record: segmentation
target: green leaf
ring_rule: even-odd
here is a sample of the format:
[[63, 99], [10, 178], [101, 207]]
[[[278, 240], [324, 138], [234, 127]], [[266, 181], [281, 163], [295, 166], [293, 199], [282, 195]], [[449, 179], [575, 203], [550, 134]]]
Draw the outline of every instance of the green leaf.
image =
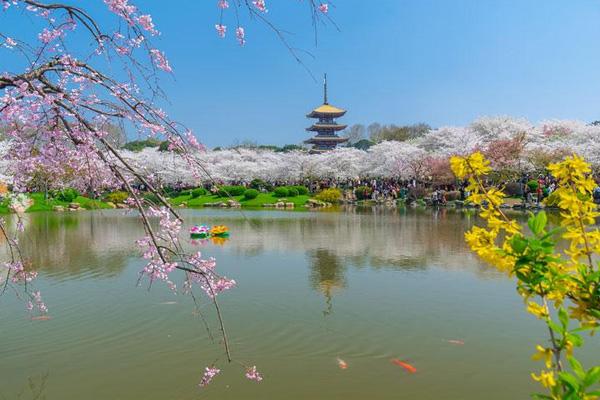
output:
[[545, 213], [546, 212], [541, 211], [536, 215], [532, 217], [530, 217], [528, 221], [528, 225], [530, 229], [534, 235], [539, 236], [542, 232], [546, 225], [547, 221], [547, 217]]
[[583, 385], [586, 387], [590, 386], [600, 380], [600, 366], [597, 366], [590, 369], [583, 380]]
[[557, 333], [562, 333], [562, 330], [560, 326], [551, 320], [549, 319], [548, 318], [547, 323], [551, 330]]
[[575, 390], [579, 389], [579, 383], [577, 379], [574, 376], [567, 372], [561, 372], [558, 374], [561, 382], [565, 383], [568, 386]]
[[532, 398], [537, 399], [552, 400], [554, 399], [550, 396], [543, 394], [535, 393], [537, 394], [531, 394]]
[[573, 357], [567, 357], [567, 359], [573, 370], [576, 374], [577, 376], [581, 378], [586, 376], [586, 373], [583, 368], [581, 364], [578, 360]]
[[518, 235], [514, 236], [511, 242], [511, 246], [516, 253], [521, 254], [524, 252], [527, 247], [527, 240], [522, 237], [522, 236]]
[[575, 347], [580, 347], [582, 346], [584, 342], [581, 336], [576, 334], [571, 333], [567, 333], [566, 336], [569, 341], [572, 342]]
[[554, 399], [550, 396], [543, 394], [536, 393], [531, 395], [533, 399], [538, 399], [551, 400]]

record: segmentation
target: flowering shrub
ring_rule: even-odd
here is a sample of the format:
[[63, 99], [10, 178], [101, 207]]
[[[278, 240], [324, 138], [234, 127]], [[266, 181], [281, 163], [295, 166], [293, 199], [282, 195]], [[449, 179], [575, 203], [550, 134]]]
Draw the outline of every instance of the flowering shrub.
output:
[[123, 203], [128, 199], [129, 195], [127, 192], [123, 191], [117, 191], [110, 193], [106, 196], [106, 200], [113, 203], [117, 204], [119, 203]]
[[318, 200], [331, 203], [334, 204], [339, 202], [342, 196], [342, 193], [340, 189], [334, 188], [328, 188], [330, 189], [325, 189], [318, 193], [315, 197]]
[[[527, 303], [527, 311], [546, 324], [549, 335], [548, 341], [538, 344], [533, 359], [542, 361], [545, 368], [531, 377], [546, 389], [546, 393], [533, 395], [539, 399], [600, 399], [598, 384], [600, 377], [600, 365], [585, 369], [575, 355], [575, 349], [584, 345], [583, 333], [587, 331], [594, 332], [600, 325], [600, 270], [592, 258], [600, 252], [600, 231], [594, 227], [595, 220], [599, 215], [591, 195], [596, 184], [592, 178], [590, 165], [575, 154], [561, 162], [547, 166], [549, 170], [558, 181], [558, 186], [554, 193], [557, 197], [562, 219], [560, 228], [548, 230], [546, 213], [542, 212], [530, 216], [527, 224], [532, 234], [525, 234], [518, 222], [507, 217], [500, 208], [506, 195], [496, 187], [486, 188], [482, 182], [491, 169], [490, 164], [480, 152], [464, 157], [451, 157], [452, 170], [459, 179], [468, 179], [470, 195], [468, 200], [481, 206], [480, 216], [486, 221], [486, 226], [475, 226], [465, 234], [466, 241], [474, 252], [484, 260], [517, 280], [517, 290]], [[564, 240], [569, 244], [564, 251], [557, 251], [557, 240]]]
[[24, 194], [19, 193], [17, 194], [11, 194], [9, 197], [8, 207], [11, 211], [15, 213], [20, 214], [24, 213], [33, 203], [31, 199]]

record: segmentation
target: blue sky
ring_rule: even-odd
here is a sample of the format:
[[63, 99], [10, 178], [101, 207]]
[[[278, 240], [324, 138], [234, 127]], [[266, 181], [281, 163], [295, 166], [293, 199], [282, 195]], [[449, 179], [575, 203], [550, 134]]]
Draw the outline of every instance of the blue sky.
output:
[[239, 48], [233, 36], [235, 22], [231, 10], [226, 13], [224, 23], [230, 31], [226, 39], [219, 39], [213, 30], [219, 16], [215, 0], [170, 3], [161, 1], [136, 2], [140, 7], [150, 12], [162, 34], [157, 44], [167, 53], [175, 72], [174, 78], [162, 77], [163, 85], [171, 102], [168, 108], [173, 117], [193, 128], [200, 140], [210, 146], [229, 145], [237, 141], [250, 140], [265, 144], [299, 143], [309, 136], [303, 129], [310, 124], [304, 115], [321, 102], [321, 74], [329, 72], [330, 103], [347, 109], [349, 113], [340, 121], [348, 124], [377, 122], [403, 124], [426, 122], [433, 126], [466, 124], [482, 115], [511, 115], [537, 121], [549, 118], [580, 119], [586, 121], [600, 119], [600, 0], [378, 0], [337, 0], [329, 12], [341, 31], [329, 24], [319, 26], [317, 47], [305, 0], [270, 0], [268, 18], [289, 32], [288, 38], [293, 45], [311, 52], [314, 57], [304, 56], [305, 65], [317, 76], [317, 83], [290, 55], [271, 31], [262, 23], [242, 18], [247, 34], [247, 45]]

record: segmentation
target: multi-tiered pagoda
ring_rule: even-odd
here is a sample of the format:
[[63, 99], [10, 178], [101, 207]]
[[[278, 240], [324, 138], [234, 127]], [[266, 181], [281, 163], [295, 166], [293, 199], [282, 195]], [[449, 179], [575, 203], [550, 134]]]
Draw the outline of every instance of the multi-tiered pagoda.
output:
[[348, 139], [340, 137], [335, 133], [344, 129], [348, 126], [336, 123], [335, 119], [344, 115], [347, 111], [333, 106], [328, 103], [327, 90], [327, 76], [325, 73], [324, 82], [324, 100], [323, 105], [315, 109], [306, 116], [309, 118], [314, 118], [319, 120], [311, 126], [305, 130], [309, 131], [316, 132], [315, 136], [303, 143], [313, 144], [311, 153], [319, 153], [334, 149], [338, 144], [348, 141]]

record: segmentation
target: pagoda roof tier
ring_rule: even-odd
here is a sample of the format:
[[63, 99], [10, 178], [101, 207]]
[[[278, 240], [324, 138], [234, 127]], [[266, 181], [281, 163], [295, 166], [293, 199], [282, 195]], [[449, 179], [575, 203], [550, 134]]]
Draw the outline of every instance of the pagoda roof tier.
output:
[[343, 143], [348, 141], [350, 139], [336, 136], [326, 137], [328, 136], [316, 136], [314, 137], [304, 141], [304, 143], [309, 144], [313, 144], [332, 143]]
[[337, 124], [319, 124], [317, 123], [308, 128], [305, 129], [308, 131], [323, 131], [327, 130], [332, 131], [339, 131], [344, 129], [348, 126], [347, 125]]
[[343, 116], [346, 112], [346, 110], [341, 109], [326, 103], [310, 112], [307, 116], [309, 118], [332, 117], [334, 118]]

